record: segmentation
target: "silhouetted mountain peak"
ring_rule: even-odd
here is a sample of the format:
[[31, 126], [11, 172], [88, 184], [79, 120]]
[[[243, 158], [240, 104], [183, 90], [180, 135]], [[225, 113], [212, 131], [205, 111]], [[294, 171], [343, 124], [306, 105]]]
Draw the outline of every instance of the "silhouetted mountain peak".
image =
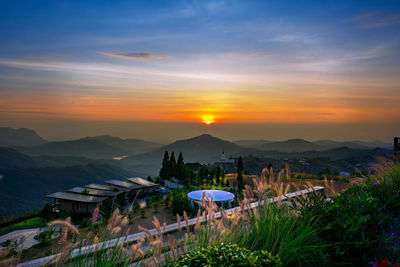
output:
[[34, 131], [30, 129], [24, 128], [15, 129], [11, 128], [4, 127], [0, 127], [0, 146], [33, 146], [42, 144], [47, 142], [46, 140], [41, 137]]

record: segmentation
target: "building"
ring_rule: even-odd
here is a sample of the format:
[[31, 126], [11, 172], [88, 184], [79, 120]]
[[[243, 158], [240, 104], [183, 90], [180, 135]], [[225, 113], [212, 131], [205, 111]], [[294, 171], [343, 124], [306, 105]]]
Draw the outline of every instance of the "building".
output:
[[104, 197], [108, 198], [103, 202], [103, 205], [107, 205], [105, 206], [111, 207], [117, 202], [119, 194], [120, 195], [124, 193], [121, 191], [111, 191], [94, 189], [81, 187], [73, 187], [75, 188], [68, 189], [67, 192], [71, 193], [87, 195], [94, 196]]
[[226, 163], [230, 164], [234, 164], [235, 162], [235, 161], [232, 157], [231, 155], [228, 159], [226, 156], [224, 152], [224, 150], [220, 156], [220, 160], [219, 163], [226, 164]]
[[126, 203], [129, 201], [128, 194], [128, 190], [127, 190], [124, 188], [109, 185], [97, 184], [89, 184], [84, 187], [87, 189], [92, 189], [105, 191], [116, 192], [118, 193], [117, 196], [118, 201], [122, 204]]
[[145, 194], [154, 192], [160, 188], [160, 185], [158, 184], [153, 183], [140, 177], [134, 177], [130, 178], [125, 178], [129, 181], [135, 184], [139, 185], [143, 187], [143, 193]]
[[119, 188], [121, 188], [121, 190], [125, 190], [126, 193], [127, 191], [127, 198], [128, 202], [132, 201], [133, 200], [140, 195], [143, 195], [145, 190], [145, 186], [133, 183], [114, 179], [115, 180], [109, 180], [104, 182], [112, 186]]
[[159, 185], [148, 181], [139, 177], [127, 178], [127, 181], [117, 180], [109, 180], [104, 182], [107, 184], [89, 184], [84, 187], [74, 187], [69, 189], [64, 192], [58, 192], [45, 196], [54, 200], [54, 208], [58, 211], [65, 211], [72, 214], [87, 215], [91, 215], [94, 209], [98, 206], [104, 206], [112, 209], [120, 205], [124, 205], [133, 201], [139, 196], [153, 192], [159, 188]]
[[101, 206], [107, 199], [107, 197], [94, 196], [90, 195], [83, 194], [79, 194], [67, 192], [58, 192], [45, 196], [54, 200], [54, 206], [57, 210], [70, 212], [72, 214], [87, 215], [91, 215], [96, 207]]

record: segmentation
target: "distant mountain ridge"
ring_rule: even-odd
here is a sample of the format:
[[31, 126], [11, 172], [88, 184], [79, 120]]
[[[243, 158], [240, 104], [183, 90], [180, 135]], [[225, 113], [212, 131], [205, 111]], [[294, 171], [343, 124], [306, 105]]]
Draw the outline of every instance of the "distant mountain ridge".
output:
[[161, 145], [151, 142], [134, 139], [122, 139], [118, 137], [114, 137], [107, 135], [102, 136], [86, 137], [81, 139], [66, 141], [56, 141], [28, 147], [15, 146], [14, 148], [23, 153], [33, 156], [58, 156], [81, 157], [86, 157], [96, 159], [110, 159], [114, 157], [128, 156], [128, 155], [144, 153], [154, 150], [160, 147]]
[[109, 158], [120, 156], [128, 154], [128, 151], [119, 149], [99, 141], [90, 139], [88, 140], [82, 139], [78, 139], [80, 140], [66, 141], [49, 142], [37, 146], [29, 147], [14, 147], [19, 151], [26, 154], [33, 156], [74, 156], [87, 157], [96, 159]]
[[[392, 152], [388, 149], [380, 148], [361, 147], [356, 144], [354, 148], [342, 146], [338, 142], [337, 146], [332, 148], [315, 143], [300, 139], [292, 139], [285, 141], [264, 143], [256, 148], [250, 147], [243, 147], [239, 145], [207, 134], [204, 134], [199, 136], [187, 139], [176, 141], [152, 152], [138, 155], [134, 155], [121, 160], [121, 165], [128, 169], [141, 168], [141, 172], [148, 171], [150, 175], [157, 175], [160, 167], [162, 158], [165, 151], [174, 152], [176, 157], [181, 151], [186, 162], [213, 163], [219, 161], [221, 153], [224, 152], [227, 157], [231, 156], [236, 157], [250, 155], [262, 157], [277, 158], [281, 159], [288, 158], [318, 157], [323, 158], [329, 158], [333, 160], [338, 160], [361, 155], [367, 155], [390, 156]], [[249, 143], [253, 146], [256, 142]]]
[[163, 145], [156, 143], [142, 140], [138, 139], [128, 138], [130, 139], [123, 139], [119, 137], [115, 137], [108, 135], [103, 135], [101, 136], [94, 136], [82, 138], [81, 140], [96, 140], [104, 143], [111, 146], [119, 149], [122, 151], [127, 151], [129, 155], [130, 154], [139, 154], [149, 152], [159, 148]]
[[328, 150], [341, 147], [346, 147], [354, 149], [369, 149], [378, 147], [387, 149], [391, 149], [392, 144], [386, 143], [379, 141], [368, 142], [360, 141], [339, 141], [325, 140], [309, 141], [302, 139], [291, 139], [283, 141], [273, 141], [261, 139], [259, 140], [242, 140], [233, 142], [244, 147], [260, 149], [266, 151], [293, 152], [302, 152], [314, 150], [319, 151]]
[[47, 142], [46, 140], [41, 137], [34, 131], [30, 129], [24, 128], [15, 129], [6, 127], [0, 127], [0, 146], [33, 146], [43, 144]]

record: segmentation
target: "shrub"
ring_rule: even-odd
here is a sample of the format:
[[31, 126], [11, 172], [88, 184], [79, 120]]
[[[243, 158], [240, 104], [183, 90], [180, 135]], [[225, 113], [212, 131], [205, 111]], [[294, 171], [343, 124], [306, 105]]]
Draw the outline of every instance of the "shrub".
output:
[[283, 265], [288, 266], [297, 266], [309, 264], [316, 262], [325, 262], [324, 247], [318, 236], [315, 225], [316, 224], [312, 217], [297, 218], [294, 213], [287, 208], [282, 207], [280, 208], [273, 204], [269, 204], [257, 210], [257, 214], [251, 218], [250, 222], [241, 224], [229, 232], [224, 239], [227, 242], [235, 243], [242, 247], [252, 250], [265, 250], [269, 251], [274, 255], [279, 255], [282, 260]]
[[228, 266], [280, 266], [280, 261], [279, 256], [272, 256], [272, 254], [265, 250], [251, 252], [250, 250], [240, 247], [235, 244], [228, 244], [220, 243], [220, 244], [206, 248], [195, 249], [180, 257], [177, 261], [173, 263], [173, 266], [190, 266], [194, 267], [211, 266], [221, 266], [219, 267]]
[[399, 237], [400, 233], [400, 204], [398, 200], [400, 189], [400, 169], [399, 165], [394, 165], [373, 177], [369, 177], [364, 185], [359, 185], [351, 187], [347, 191], [327, 202], [323, 200], [313, 201], [312, 204], [304, 205], [301, 210], [302, 216], [313, 216], [317, 224], [319, 236], [327, 245], [327, 251], [332, 261], [336, 264], [343, 265], [364, 266], [383, 258], [397, 263], [400, 259]]
[[52, 237], [55, 232], [56, 231], [52, 228], [49, 229], [45, 231], [40, 232], [38, 235], [34, 236], [34, 239], [40, 242], [39, 244], [42, 246], [43, 246], [49, 243], [49, 242], [52, 238]]

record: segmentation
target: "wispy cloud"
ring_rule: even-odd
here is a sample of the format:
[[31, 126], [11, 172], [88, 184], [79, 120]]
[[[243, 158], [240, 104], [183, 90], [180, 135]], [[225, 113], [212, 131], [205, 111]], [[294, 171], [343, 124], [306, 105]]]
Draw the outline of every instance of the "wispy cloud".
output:
[[363, 29], [382, 27], [398, 24], [400, 24], [400, 13], [394, 13], [390, 14], [381, 12], [369, 12], [367, 13], [359, 14], [359, 15], [343, 20], [343, 22], [349, 22], [356, 23], [359, 28], [365, 28]]
[[167, 59], [168, 57], [154, 54], [146, 53], [135, 53], [123, 54], [113, 53], [109, 53], [103, 52], [105, 53], [101, 53], [104, 55], [116, 57], [131, 60], [140, 60], [142, 61], [154, 58], [159, 59]]

